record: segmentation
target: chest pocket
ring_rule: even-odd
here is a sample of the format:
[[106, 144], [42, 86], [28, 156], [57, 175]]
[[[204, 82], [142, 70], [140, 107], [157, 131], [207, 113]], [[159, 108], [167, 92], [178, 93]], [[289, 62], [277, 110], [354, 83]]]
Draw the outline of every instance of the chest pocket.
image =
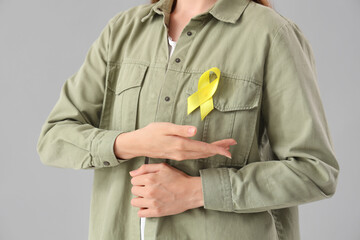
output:
[[148, 68], [148, 64], [137, 62], [127, 62], [125, 61], [120, 64], [116, 65], [110, 67], [107, 78], [107, 86], [108, 98], [105, 103], [109, 113], [109, 123], [112, 129], [127, 131], [132, 131], [136, 129], [136, 122], [138, 111], [138, 105], [139, 97], [143, 82]]
[[[236, 140], [237, 144], [230, 147], [230, 151], [232, 155], [232, 159], [226, 157], [218, 154], [204, 159], [200, 159], [200, 161], [207, 161], [212, 166], [241, 166], [245, 165], [248, 157], [255, 130], [258, 111], [256, 111], [259, 105], [261, 90], [261, 85], [253, 81], [237, 78], [229, 77], [221, 75], [217, 89], [213, 96], [213, 102], [214, 108], [201, 122], [200, 108], [195, 109], [193, 112], [183, 118], [182, 124], [187, 125], [195, 125], [198, 129], [198, 133], [201, 134], [200, 140], [209, 143], [223, 139], [232, 138]], [[189, 84], [186, 90], [187, 97], [197, 91], [198, 78]]]

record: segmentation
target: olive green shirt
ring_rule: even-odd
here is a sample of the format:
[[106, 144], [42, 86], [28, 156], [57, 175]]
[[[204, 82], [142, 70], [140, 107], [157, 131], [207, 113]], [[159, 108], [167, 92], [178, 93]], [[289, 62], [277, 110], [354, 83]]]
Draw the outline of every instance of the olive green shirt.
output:
[[[94, 170], [94, 178], [91, 203], [89, 235], [89, 240], [140, 240], [140, 218], [137, 214], [139, 208], [130, 205], [131, 199], [136, 197], [131, 192], [132, 185], [129, 171], [139, 168], [147, 159], [149, 163], [165, 162], [191, 176], [201, 176], [205, 206], [188, 210], [176, 215], [146, 218], [145, 240], [166, 239], [200, 239], [295, 240], [299, 239], [298, 205], [331, 197], [335, 191], [339, 169], [318, 87], [314, 58], [310, 45], [297, 25], [272, 9], [248, 0], [219, 0], [207, 11], [192, 18], [183, 29], [173, 53], [169, 60], [167, 33], [171, 8], [173, 0], [161, 0], [154, 4], [143, 4], [121, 12], [111, 19], [91, 47], [80, 70], [64, 82], [59, 98], [43, 126], [38, 140], [37, 149], [42, 163], [55, 167]], [[198, 159], [177, 160], [149, 158], [142, 156], [126, 159], [117, 159], [113, 151], [114, 141], [119, 134], [142, 128], [152, 122], [171, 122], [176, 124], [197, 126], [197, 134], [190, 139], [210, 142], [233, 137], [238, 143], [230, 147], [232, 159], [219, 155]], [[215, 66], [221, 71], [218, 88], [213, 96], [214, 108], [202, 121], [199, 108], [187, 115], [187, 98], [196, 91], [200, 74]]]

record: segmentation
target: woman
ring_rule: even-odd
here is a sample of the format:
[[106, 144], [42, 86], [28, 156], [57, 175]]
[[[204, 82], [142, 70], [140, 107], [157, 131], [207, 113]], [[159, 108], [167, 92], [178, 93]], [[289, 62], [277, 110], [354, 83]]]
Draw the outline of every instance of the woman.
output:
[[[299, 239], [298, 205], [330, 197], [335, 191], [339, 168], [335, 155], [316, 80], [315, 62], [310, 45], [297, 25], [274, 11], [266, 1], [257, 2], [246, 0], [162, 0], [123, 11], [112, 18], [91, 47], [80, 70], [65, 82], [59, 99], [42, 128], [37, 147], [42, 163], [52, 166], [77, 169], [94, 169], [94, 177], [91, 207], [89, 239], [223, 239], [284, 239], [288, 240]], [[143, 237], [141, 233], [140, 219], [147, 221]]]

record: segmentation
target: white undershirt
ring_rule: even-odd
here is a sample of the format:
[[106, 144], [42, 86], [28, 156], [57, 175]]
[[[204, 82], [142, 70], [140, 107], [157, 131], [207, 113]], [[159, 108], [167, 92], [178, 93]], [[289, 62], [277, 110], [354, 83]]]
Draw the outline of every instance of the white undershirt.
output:
[[[168, 35], [168, 40], [169, 56], [169, 60], [175, 48], [176, 44], [176, 42], [171, 40], [173, 39]], [[145, 217], [141, 217], [141, 240], [144, 240], [144, 236], [145, 222], [146, 217], [145, 219]]]
[[168, 43], [170, 56], [171, 56], [175, 48], [176, 44], [176, 42], [172, 40], [172, 39], [168, 34]]

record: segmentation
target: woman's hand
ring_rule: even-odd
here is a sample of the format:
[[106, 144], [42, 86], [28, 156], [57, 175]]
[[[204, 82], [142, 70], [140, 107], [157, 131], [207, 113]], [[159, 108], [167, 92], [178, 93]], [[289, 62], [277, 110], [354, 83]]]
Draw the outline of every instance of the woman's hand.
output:
[[213, 155], [220, 154], [231, 158], [231, 154], [228, 150], [230, 145], [236, 144], [235, 139], [223, 139], [212, 143], [208, 143], [194, 140], [189, 138], [195, 135], [196, 131], [196, 127], [187, 125], [179, 125], [168, 122], [152, 122], [143, 128], [130, 132], [126, 132], [119, 135], [116, 140], [114, 146], [115, 155], [119, 158], [123, 159], [127, 159], [139, 156], [147, 156], [153, 158], [161, 158], [181, 161], [182, 160], [191, 159], [206, 158]]
[[133, 185], [131, 192], [138, 197], [131, 200], [131, 205], [135, 207], [139, 207], [138, 216], [141, 217], [157, 217], [177, 214], [186, 211], [186, 210], [203, 206], [203, 197], [201, 181], [201, 177], [192, 177], [177, 169], [165, 163], [158, 163], [154, 164], [144, 164], [139, 168], [129, 173], [132, 177], [131, 182]]

